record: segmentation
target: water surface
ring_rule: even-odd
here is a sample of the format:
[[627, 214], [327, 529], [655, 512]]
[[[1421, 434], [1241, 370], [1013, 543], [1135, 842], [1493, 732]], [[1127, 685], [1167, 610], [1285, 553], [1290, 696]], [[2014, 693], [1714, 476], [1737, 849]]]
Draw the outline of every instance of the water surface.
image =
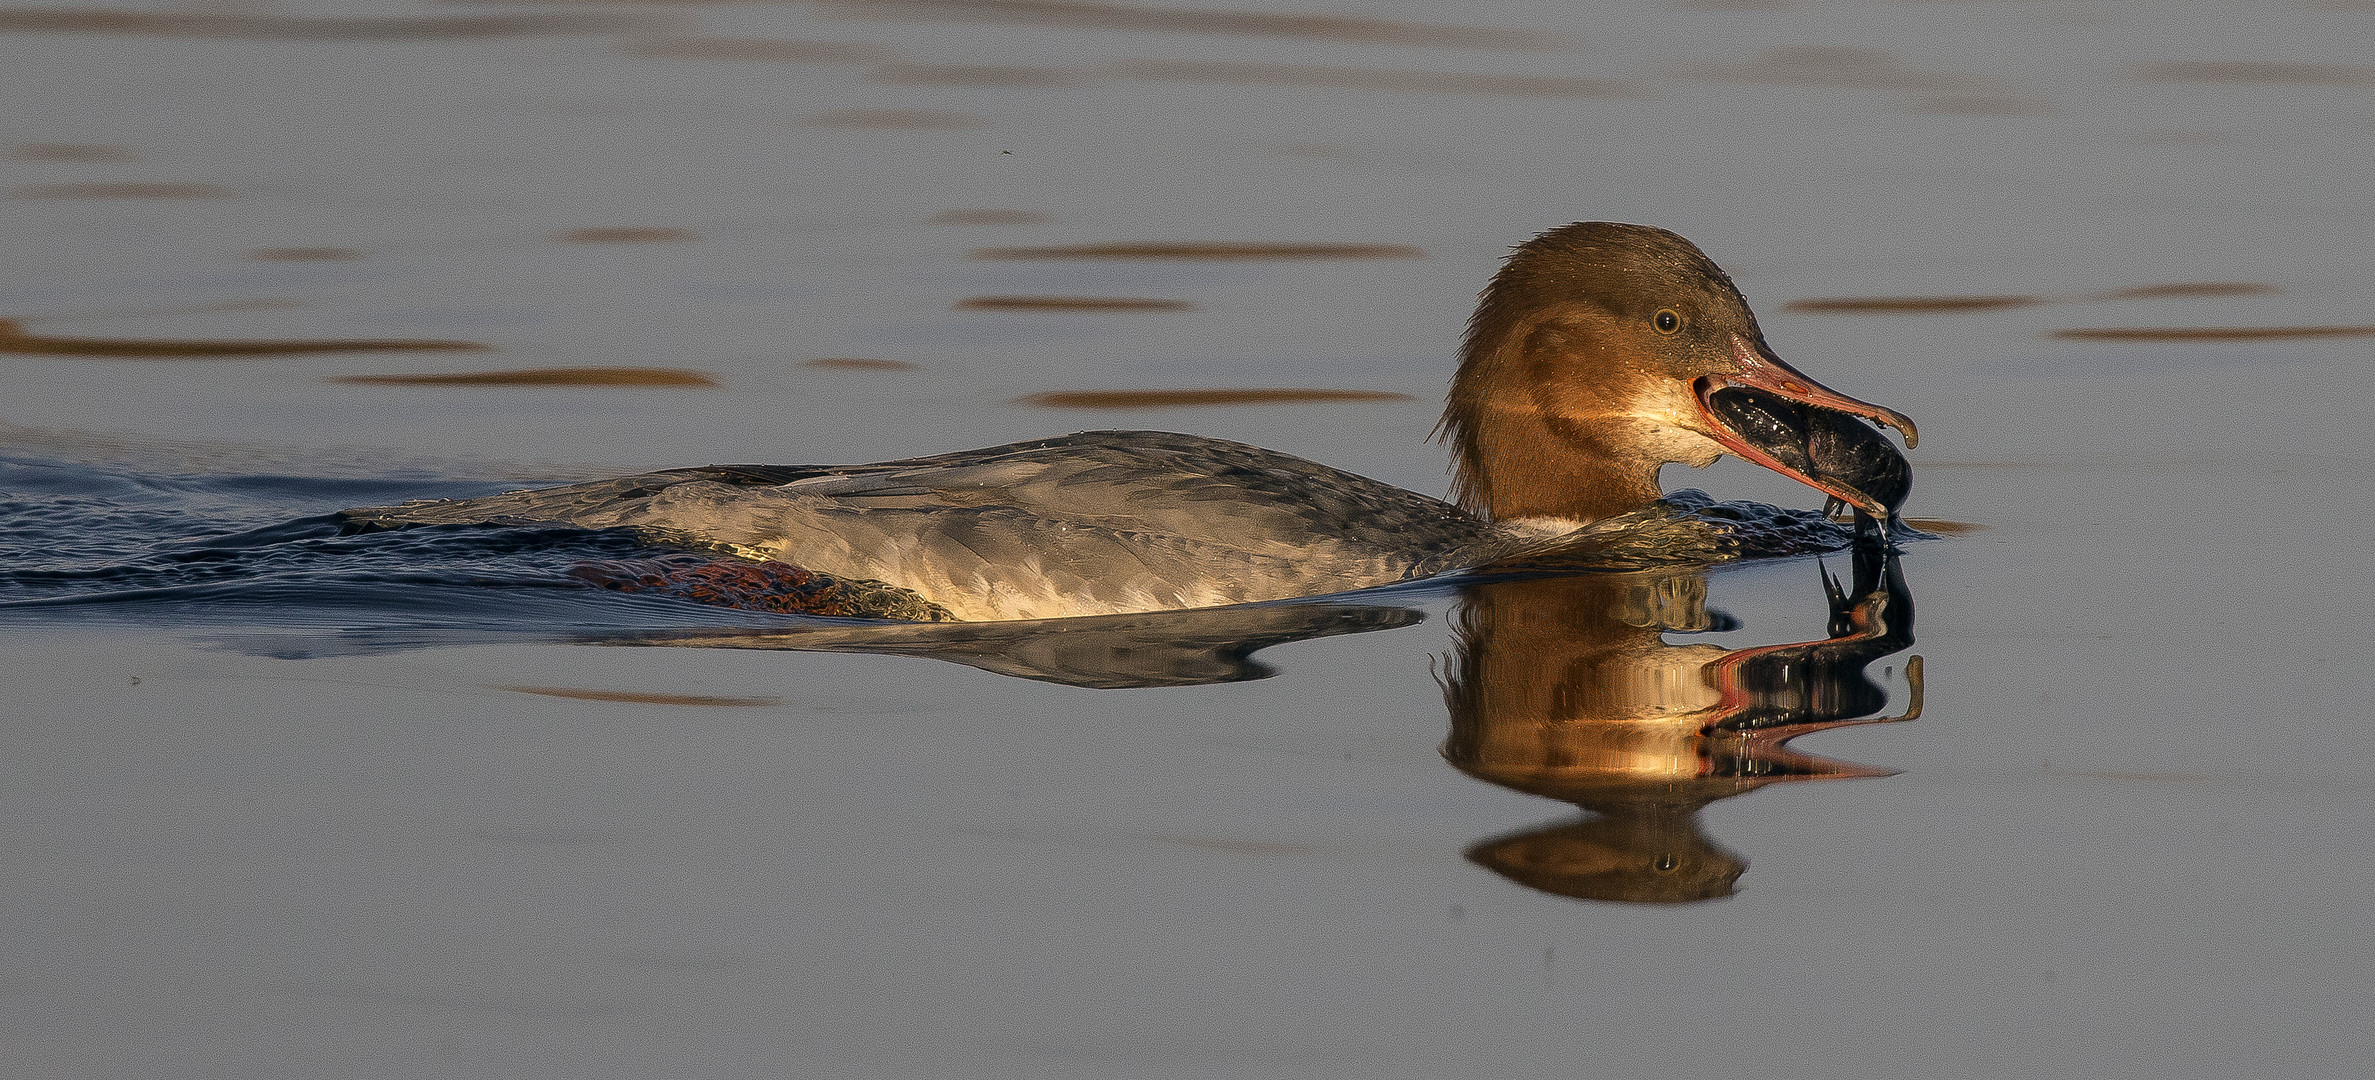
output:
[[[0, 349], [5, 763], [7, 1068], [39, 1076], [1622, 1077], [2334, 1077], [2372, 1074], [2367, 613], [2375, 279], [2365, 5], [2168, 3], [1407, 4], [552, 4], [489, 12], [398, 0], [337, 0], [296, 11], [28, 8], [0, 19], [1, 314], [34, 340], [175, 343], [475, 342], [493, 352], [176, 353], [170, 360]], [[1578, 218], [1653, 222], [1694, 238], [1736, 277], [1784, 359], [1921, 422], [1910, 515], [1985, 527], [1909, 545], [1895, 571], [1835, 555], [1676, 573], [1486, 580], [1168, 623], [954, 632], [769, 616], [593, 588], [569, 567], [651, 555], [628, 538], [523, 529], [342, 535], [333, 510], [709, 462], [865, 462], [1102, 427], [1176, 428], [1278, 448], [1432, 493], [1445, 485], [1430, 429], [1470, 303], [1510, 244]], [[1820, 496], [1729, 461], [1668, 485], [1803, 507]], [[965, 303], [972, 298], [1151, 298], [1189, 306], [1155, 313]]]

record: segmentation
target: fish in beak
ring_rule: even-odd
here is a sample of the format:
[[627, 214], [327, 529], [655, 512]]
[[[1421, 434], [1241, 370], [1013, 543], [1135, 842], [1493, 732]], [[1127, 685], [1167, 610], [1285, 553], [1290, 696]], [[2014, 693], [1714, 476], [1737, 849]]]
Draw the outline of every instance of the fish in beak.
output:
[[1731, 453], [1804, 483], [1885, 522], [1893, 516], [1911, 490], [1909, 464], [1879, 430], [1864, 421], [1898, 428], [1908, 448], [1917, 445], [1918, 433], [1912, 422], [1897, 412], [1839, 394], [1812, 380], [1736, 333], [1731, 337], [1738, 373], [1702, 377], [1693, 384], [1694, 396], [1715, 440]]

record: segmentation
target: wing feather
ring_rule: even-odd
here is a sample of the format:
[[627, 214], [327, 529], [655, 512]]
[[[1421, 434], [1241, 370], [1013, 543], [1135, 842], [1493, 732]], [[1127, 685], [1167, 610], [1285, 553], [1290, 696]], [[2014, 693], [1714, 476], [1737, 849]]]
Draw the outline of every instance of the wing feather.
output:
[[841, 577], [878, 580], [912, 590], [966, 618], [1014, 618], [1232, 603], [1341, 591], [1436, 573], [1496, 539], [1490, 525], [1446, 503], [1299, 458], [1238, 443], [1160, 432], [1090, 432], [972, 451], [854, 466], [706, 466], [474, 499], [350, 510], [349, 517], [376, 525], [501, 523], [637, 529], [660, 540], [779, 559]]

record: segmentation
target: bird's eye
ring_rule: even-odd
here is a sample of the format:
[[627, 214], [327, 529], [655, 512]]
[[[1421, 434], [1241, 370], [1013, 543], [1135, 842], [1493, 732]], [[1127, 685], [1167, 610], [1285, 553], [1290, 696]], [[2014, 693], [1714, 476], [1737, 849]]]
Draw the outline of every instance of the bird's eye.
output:
[[1654, 318], [1654, 325], [1659, 333], [1670, 335], [1676, 333], [1680, 329], [1681, 321], [1680, 316], [1674, 311], [1670, 309], [1663, 309], [1656, 312]]

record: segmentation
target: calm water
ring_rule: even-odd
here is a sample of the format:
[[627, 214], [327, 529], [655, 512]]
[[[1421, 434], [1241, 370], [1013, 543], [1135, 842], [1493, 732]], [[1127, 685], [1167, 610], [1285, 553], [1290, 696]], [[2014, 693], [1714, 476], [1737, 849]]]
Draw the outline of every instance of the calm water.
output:
[[[1612, 1077], [2347, 1077], [2374, 1074], [2375, 873], [2365, 630], [2375, 465], [2364, 439], [2375, 325], [2375, 9], [2358, 2], [2218, 3], [1337, 4], [1287, 9], [893, 3], [460, 5], [327, 0], [101, 20], [55, 4], [0, 12], [0, 425], [4, 775], [3, 1071], [31, 1076]], [[711, 461], [867, 461], [1098, 427], [1164, 427], [1260, 443], [1433, 493], [1445, 485], [1430, 427], [1469, 303], [1509, 244], [1579, 218], [1654, 222], [1692, 237], [1737, 277], [1783, 358], [1921, 422], [1911, 515], [1985, 527], [1911, 545], [1895, 568], [1838, 555], [1677, 573], [1461, 583], [1182, 621], [947, 633], [781, 620], [584, 589], [570, 565], [639, 554], [630, 541], [529, 530], [343, 536], [321, 516], [343, 507]], [[1046, 406], [1031, 394], [1314, 388], [1401, 396], [1243, 404]], [[1805, 507], [1816, 494], [1729, 460], [1668, 485]], [[488, 350], [225, 352], [222, 341], [477, 343]], [[428, 384], [399, 378], [591, 368], [641, 373]], [[975, 255], [1064, 245], [1141, 245], [1105, 259]], [[1994, 297], [1890, 312], [1797, 300]], [[1328, 257], [1143, 245], [1358, 245]], [[1712, 709], [1723, 731], [1680, 738], [1650, 719]]]

